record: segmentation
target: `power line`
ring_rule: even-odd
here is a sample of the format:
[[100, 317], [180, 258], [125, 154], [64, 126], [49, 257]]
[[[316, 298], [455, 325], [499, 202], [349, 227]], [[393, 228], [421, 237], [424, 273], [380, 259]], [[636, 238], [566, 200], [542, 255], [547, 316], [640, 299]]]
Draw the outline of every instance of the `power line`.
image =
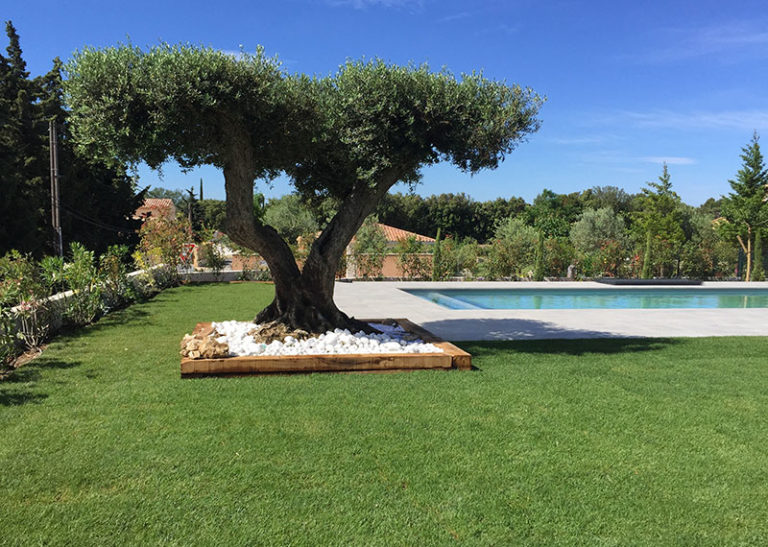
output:
[[125, 234], [135, 233], [135, 230], [126, 229], [104, 223], [103, 222], [81, 214], [71, 208], [65, 204], [62, 204], [66, 213], [71, 216], [76, 218], [82, 221], [100, 228], [106, 230], [121, 233], [127, 233]]

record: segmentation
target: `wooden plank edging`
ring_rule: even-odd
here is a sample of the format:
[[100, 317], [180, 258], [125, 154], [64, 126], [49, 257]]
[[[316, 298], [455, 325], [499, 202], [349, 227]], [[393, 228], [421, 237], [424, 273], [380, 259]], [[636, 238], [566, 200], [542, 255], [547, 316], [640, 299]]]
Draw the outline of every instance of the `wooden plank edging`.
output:
[[[442, 349], [442, 353], [337, 354], [281, 356], [244, 356], [210, 359], [181, 358], [181, 378], [188, 378], [210, 376], [233, 376], [306, 373], [323, 372], [346, 373], [375, 373], [423, 370], [471, 370], [471, 355], [452, 344], [444, 341], [417, 325], [406, 319], [394, 319], [403, 329]], [[193, 334], [208, 335], [213, 330], [210, 322], [196, 324]], [[374, 319], [363, 321], [380, 323], [387, 320]]]

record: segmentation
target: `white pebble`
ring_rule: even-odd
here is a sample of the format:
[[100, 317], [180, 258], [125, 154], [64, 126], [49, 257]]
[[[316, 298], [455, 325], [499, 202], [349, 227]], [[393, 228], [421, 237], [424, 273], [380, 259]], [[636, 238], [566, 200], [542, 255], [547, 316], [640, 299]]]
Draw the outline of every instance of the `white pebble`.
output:
[[213, 323], [213, 327], [219, 335], [217, 341], [227, 343], [233, 356], [261, 355], [308, 355], [331, 354], [390, 353], [442, 353], [442, 349], [418, 340], [414, 341], [402, 340], [405, 331], [400, 327], [377, 324], [371, 324], [383, 333], [367, 335], [362, 332], [352, 333], [345, 329], [337, 329], [309, 339], [299, 340], [292, 336], [286, 336], [282, 343], [276, 340], [267, 344], [255, 342], [247, 333], [259, 327], [255, 324], [249, 322], [226, 321]]

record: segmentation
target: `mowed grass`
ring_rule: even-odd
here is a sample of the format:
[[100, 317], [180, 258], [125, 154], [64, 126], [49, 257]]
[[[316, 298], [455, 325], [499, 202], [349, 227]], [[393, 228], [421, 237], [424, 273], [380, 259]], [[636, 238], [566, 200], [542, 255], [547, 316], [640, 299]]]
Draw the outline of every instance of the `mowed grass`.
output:
[[180, 380], [178, 342], [199, 320], [248, 319], [271, 298], [272, 286], [257, 284], [186, 286], [166, 291], [151, 301], [108, 316], [97, 324], [53, 342], [43, 354], [0, 385], [0, 544], [100, 545], [131, 544], [208, 545], [292, 544], [395, 545], [435, 544], [532, 545], [768, 544], [768, 340], [761, 338], [562, 341], [461, 344], [473, 354], [477, 371], [362, 375], [320, 375]]

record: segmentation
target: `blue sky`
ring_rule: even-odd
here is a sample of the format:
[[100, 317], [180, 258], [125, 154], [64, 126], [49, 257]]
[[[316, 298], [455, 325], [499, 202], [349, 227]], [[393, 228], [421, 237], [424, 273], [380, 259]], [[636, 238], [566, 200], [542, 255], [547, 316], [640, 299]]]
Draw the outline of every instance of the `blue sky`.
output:
[[[470, 177], [446, 164], [426, 169], [418, 193], [464, 192], [479, 200], [520, 195], [530, 201], [544, 188], [567, 193], [599, 185], [616, 185], [634, 193], [660, 174], [663, 160], [669, 164], [673, 186], [686, 202], [694, 205], [729, 192], [728, 181], [741, 166], [739, 154], [755, 130], [768, 137], [768, 6], [762, 1], [689, 0], [645, 1], [598, 1], [516, 0], [504, 1], [372, 0], [236, 1], [219, 4], [194, 0], [180, 2], [39, 1], [33, 4], [14, 0], [1, 11], [17, 25], [29, 70], [35, 75], [47, 71], [54, 56], [66, 59], [79, 47], [112, 45], [129, 37], [135, 45], [150, 46], [162, 41], [201, 44], [229, 51], [254, 50], [259, 43], [282, 59], [287, 71], [330, 74], [346, 59], [377, 56], [394, 63], [428, 62], [435, 70], [445, 66], [456, 74], [482, 68], [487, 77], [528, 86], [549, 99], [541, 111], [542, 129], [510, 155], [500, 168]], [[206, 167], [185, 174], [168, 164], [162, 180], [151, 170], [140, 167], [141, 184], [174, 188], [197, 187], [200, 177], [205, 179], [206, 197], [224, 198], [223, 177], [216, 169]], [[286, 181], [279, 181], [264, 193], [277, 196], [290, 190]]]

